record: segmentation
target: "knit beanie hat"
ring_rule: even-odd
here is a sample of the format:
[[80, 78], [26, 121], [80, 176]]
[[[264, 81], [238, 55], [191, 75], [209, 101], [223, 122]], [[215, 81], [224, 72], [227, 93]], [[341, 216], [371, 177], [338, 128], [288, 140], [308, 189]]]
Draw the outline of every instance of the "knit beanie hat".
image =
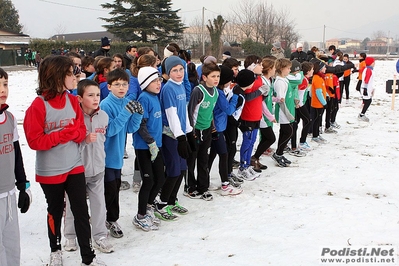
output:
[[250, 85], [255, 81], [255, 77], [254, 72], [251, 71], [247, 69], [240, 70], [236, 77], [236, 82], [241, 88], [247, 87]]
[[151, 82], [156, 79], [159, 78], [159, 74], [158, 70], [153, 67], [146, 66], [148, 67], [143, 67], [139, 69], [138, 76], [138, 80], [141, 90], [142, 90], [146, 89]]
[[174, 67], [178, 65], [183, 65], [182, 59], [177, 56], [176, 56], [173, 55], [167, 58], [166, 58], [165, 62], [165, 66], [166, 74], [168, 75], [170, 74], [170, 70]]
[[323, 61], [316, 58], [312, 58], [314, 59], [311, 59], [310, 63], [313, 63], [314, 67], [314, 73], [318, 73], [322, 68], [326, 66], [326, 65]]
[[110, 44], [110, 42], [108, 38], [107, 37], [103, 37], [102, 39], [101, 37], [101, 47], [109, 46]]
[[217, 59], [213, 56], [207, 56], [204, 60], [204, 64], [210, 63], [211, 62], [217, 63]]
[[372, 65], [375, 61], [376, 60], [372, 57], [366, 57], [365, 61], [366, 65], [367, 66], [368, 66]]
[[281, 43], [280, 42], [276, 42], [272, 44], [274, 48], [278, 49], [281, 48]]
[[164, 50], [164, 58], [167, 58], [175, 54], [169, 50], [168, 47], [165, 47]]
[[296, 48], [302, 48], [303, 46], [303, 44], [301, 43], [297, 43]]
[[233, 80], [234, 73], [233, 70], [226, 66], [219, 66], [221, 72], [220, 73], [220, 78], [218, 86], [219, 85], [224, 85]]
[[301, 66], [300, 62], [294, 59], [294, 60], [291, 61], [292, 65], [291, 68], [290, 73], [292, 73], [296, 72], [301, 71]]

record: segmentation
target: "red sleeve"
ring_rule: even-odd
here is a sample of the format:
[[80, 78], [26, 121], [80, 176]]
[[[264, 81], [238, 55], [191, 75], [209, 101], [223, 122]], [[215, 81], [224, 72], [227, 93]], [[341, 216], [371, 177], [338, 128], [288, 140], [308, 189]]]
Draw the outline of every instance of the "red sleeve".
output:
[[76, 120], [80, 122], [79, 135], [79, 137], [73, 140], [74, 142], [79, 143], [80, 143], [85, 139], [86, 135], [86, 127], [84, 121], [84, 117], [83, 112], [77, 99], [77, 97], [70, 94], [68, 94], [69, 97], [72, 105], [76, 113]]
[[306, 77], [304, 78], [303, 78], [302, 82], [298, 87], [299, 90], [303, 90], [307, 88], [308, 85], [308, 81]]
[[27, 141], [30, 148], [34, 150], [48, 150], [60, 143], [59, 136], [59, 132], [53, 132], [50, 134], [44, 134], [45, 118], [46, 113], [44, 103], [41, 98], [37, 97], [32, 103], [26, 112], [23, 125]]
[[336, 99], [340, 100], [341, 98], [341, 93], [339, 80], [337, 76], [335, 75], [333, 75], [333, 86], [335, 87]]
[[368, 84], [370, 79], [372, 75], [372, 72], [370, 68], [367, 68], [366, 70], [365, 77], [363, 77], [364, 82], [367, 84]]

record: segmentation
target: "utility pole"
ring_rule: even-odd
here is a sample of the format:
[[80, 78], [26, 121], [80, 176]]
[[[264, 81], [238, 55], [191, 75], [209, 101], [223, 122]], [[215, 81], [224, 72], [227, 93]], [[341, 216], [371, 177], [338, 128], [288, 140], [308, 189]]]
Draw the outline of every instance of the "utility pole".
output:
[[203, 7], [202, 10], [202, 55], [205, 55], [205, 47], [204, 32], [204, 17], [205, 7]]

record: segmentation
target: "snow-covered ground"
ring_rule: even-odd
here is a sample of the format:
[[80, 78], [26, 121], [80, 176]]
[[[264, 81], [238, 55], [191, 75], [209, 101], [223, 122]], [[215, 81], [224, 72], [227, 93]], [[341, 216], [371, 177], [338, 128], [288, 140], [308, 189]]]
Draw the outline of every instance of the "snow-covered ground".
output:
[[[357, 117], [360, 110], [360, 100], [355, 90], [356, 74], [352, 78], [349, 103], [343, 102], [336, 121], [342, 126], [337, 135], [323, 134], [329, 143], [321, 147], [309, 141], [313, 149], [306, 157], [298, 158], [286, 155], [297, 163], [300, 167], [278, 168], [270, 157], [262, 156], [261, 161], [269, 167], [257, 180], [243, 184], [244, 193], [234, 197], [224, 197], [215, 192], [213, 201], [194, 200], [183, 196], [180, 191], [179, 202], [191, 212], [174, 222], [163, 222], [159, 231], [146, 232], [136, 229], [131, 220], [137, 211], [137, 195], [130, 190], [122, 191], [120, 195], [121, 213], [119, 222], [126, 236], [120, 239], [109, 238], [116, 251], [110, 254], [97, 253], [100, 259], [111, 265], [279, 265], [319, 265], [322, 247], [376, 246], [399, 246], [399, 177], [397, 164], [399, 159], [399, 127], [398, 123], [399, 101], [395, 106], [395, 110], [391, 111], [391, 95], [385, 92], [385, 80], [393, 79], [396, 61], [377, 61], [375, 68], [376, 95], [367, 114], [371, 123], [358, 122]], [[18, 119], [20, 136], [26, 171], [32, 184], [33, 202], [28, 213], [19, 216], [22, 248], [22, 265], [46, 265], [49, 261], [49, 248], [46, 224], [46, 202], [39, 184], [34, 181], [35, 170], [35, 153], [27, 145], [22, 126], [25, 111], [35, 97], [37, 71], [16, 71], [9, 73], [10, 96], [8, 102], [10, 109]], [[134, 154], [129, 135], [128, 152], [131, 156], [125, 160], [123, 179], [132, 182]], [[80, 265], [80, 252], [63, 252], [64, 266]], [[211, 173], [212, 183], [220, 184], [216, 161]]]

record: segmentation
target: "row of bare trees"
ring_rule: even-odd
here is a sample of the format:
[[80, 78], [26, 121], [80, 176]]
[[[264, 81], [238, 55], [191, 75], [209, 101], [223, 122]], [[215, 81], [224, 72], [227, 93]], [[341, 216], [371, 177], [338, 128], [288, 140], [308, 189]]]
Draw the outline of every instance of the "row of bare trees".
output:
[[[291, 19], [288, 11], [284, 10], [276, 10], [273, 5], [263, 1], [242, 0], [236, 7], [232, 8], [231, 13], [224, 18], [220, 15], [211, 21], [209, 19], [206, 25], [205, 42], [211, 43], [211, 52], [216, 56], [220, 55], [222, 43], [241, 43], [246, 40], [250, 39], [255, 42], [270, 45], [277, 41], [281, 42], [285, 47], [289, 47], [297, 42], [300, 37], [295, 30], [295, 21]], [[201, 19], [197, 18], [192, 21], [189, 28], [185, 33], [182, 41], [184, 46], [194, 46], [201, 45], [202, 35], [203, 32]]]

